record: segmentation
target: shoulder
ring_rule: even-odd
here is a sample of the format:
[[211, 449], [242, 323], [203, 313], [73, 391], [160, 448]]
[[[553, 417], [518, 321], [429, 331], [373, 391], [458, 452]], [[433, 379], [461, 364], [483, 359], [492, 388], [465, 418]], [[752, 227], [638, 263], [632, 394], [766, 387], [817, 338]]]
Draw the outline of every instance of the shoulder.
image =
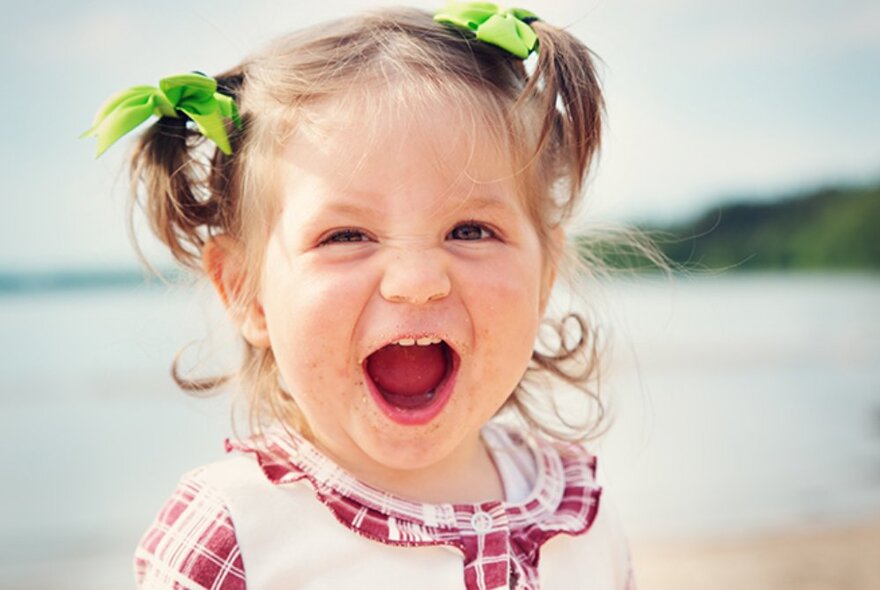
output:
[[245, 589], [244, 566], [230, 511], [215, 481], [218, 477], [241, 467], [226, 460], [193, 470], [183, 476], [149, 528], [143, 536], [135, 552], [135, 578], [139, 588], [213, 588], [219, 590]]
[[602, 491], [597, 515], [594, 524], [595, 532], [597, 536], [601, 537], [602, 543], [606, 548], [609, 559], [614, 565], [616, 581], [615, 587], [625, 590], [636, 590], [635, 578], [629, 541], [618, 507], [612, 482], [607, 470], [602, 467], [601, 462], [597, 465], [595, 456], [593, 456], [595, 479]]
[[539, 440], [539, 446], [558, 455], [563, 468], [566, 491], [563, 504], [568, 504], [572, 498], [578, 498], [584, 495], [591, 498], [587, 525], [582, 534], [567, 538], [563, 543], [571, 543], [572, 555], [584, 567], [584, 571], [595, 575], [599, 572], [605, 572], [607, 581], [603, 587], [619, 590], [636, 590], [629, 543], [615, 498], [614, 487], [600, 457], [589, 450], [583, 444], [552, 439]]
[[601, 539], [606, 548], [609, 557], [616, 571], [617, 587], [629, 590], [636, 590], [629, 542], [615, 502], [607, 487], [603, 487], [603, 492], [597, 516], [594, 524], [595, 532]]

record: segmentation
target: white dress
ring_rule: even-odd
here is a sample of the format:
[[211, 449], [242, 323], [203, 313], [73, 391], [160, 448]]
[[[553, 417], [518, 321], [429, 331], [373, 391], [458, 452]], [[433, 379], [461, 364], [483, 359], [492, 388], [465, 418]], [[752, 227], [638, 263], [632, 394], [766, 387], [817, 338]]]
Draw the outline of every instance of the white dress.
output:
[[[358, 481], [304, 440], [276, 432], [261, 439], [230, 443], [231, 456], [191, 472], [181, 482], [188, 491], [186, 498], [211, 497], [203, 509], [187, 516], [185, 508], [166, 509], [143, 539], [136, 555], [136, 570], [140, 588], [152, 588], [160, 580], [180, 582], [181, 575], [199, 579], [194, 587], [241, 588], [232, 582], [246, 579], [246, 587], [255, 590], [413, 588], [429, 590], [508, 588], [555, 590], [635, 590], [628, 547], [615, 511], [596, 479], [596, 460], [580, 446], [544, 441], [490, 422], [481, 433], [503, 481], [506, 501], [475, 504], [424, 504], [399, 498]], [[198, 542], [206, 523], [213, 520], [214, 531], [219, 515], [234, 533], [235, 551]], [[216, 577], [200, 577], [199, 558], [228, 576], [230, 585], [219, 584]]]

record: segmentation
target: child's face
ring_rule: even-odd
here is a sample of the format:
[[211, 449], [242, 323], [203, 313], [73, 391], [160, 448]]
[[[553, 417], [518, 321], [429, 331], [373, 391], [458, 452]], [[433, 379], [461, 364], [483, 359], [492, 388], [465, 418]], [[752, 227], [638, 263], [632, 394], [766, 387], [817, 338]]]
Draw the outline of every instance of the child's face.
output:
[[[399, 112], [374, 115], [382, 125], [359, 125], [357, 117], [319, 136], [300, 132], [287, 143], [280, 161], [282, 210], [267, 245], [258, 312], [266, 325], [264, 342], [271, 346], [280, 374], [314, 434], [314, 442], [355, 472], [417, 469], [467, 460], [479, 443], [479, 430], [510, 396], [526, 369], [554, 275], [545, 265], [537, 233], [514, 191], [509, 162], [494, 151], [488, 139], [469, 141], [477, 133], [440, 109], [418, 117]], [[401, 338], [442, 338], [441, 353], [424, 362], [441, 362], [445, 381], [430, 395], [415, 398], [415, 408], [403, 409], [377, 388], [367, 357]], [[391, 355], [390, 364], [407, 374], [399, 356]]]

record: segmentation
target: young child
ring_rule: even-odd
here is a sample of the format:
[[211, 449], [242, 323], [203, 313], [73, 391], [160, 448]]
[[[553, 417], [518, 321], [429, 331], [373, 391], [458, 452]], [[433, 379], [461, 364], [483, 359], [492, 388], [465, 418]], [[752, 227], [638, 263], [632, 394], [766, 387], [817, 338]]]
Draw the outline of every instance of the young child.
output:
[[[537, 338], [555, 277], [571, 263], [563, 229], [576, 205], [599, 140], [603, 100], [588, 48], [525, 10], [505, 11], [489, 3], [453, 3], [437, 15], [406, 9], [385, 10], [324, 24], [284, 37], [215, 80], [197, 73], [166, 78], [159, 88], [136, 87], [114, 97], [103, 108], [93, 129], [101, 151], [152, 114], [161, 116], [138, 142], [132, 161], [133, 179], [155, 232], [180, 261], [207, 274], [246, 343], [239, 379], [250, 409], [252, 436], [227, 443], [228, 458], [187, 473], [136, 549], [136, 579], [141, 588], [283, 589], [300, 588], [520, 588], [614, 590], [635, 588], [625, 537], [596, 477], [596, 459], [577, 443], [592, 427], [573, 432], [546, 410], [553, 382], [578, 386], [589, 404], [598, 402], [588, 383], [596, 352], [582, 319], [580, 340], [571, 345], [560, 322], [554, 350]], [[206, 389], [225, 382], [180, 380], [187, 389]], [[497, 418], [507, 408], [519, 421]]]

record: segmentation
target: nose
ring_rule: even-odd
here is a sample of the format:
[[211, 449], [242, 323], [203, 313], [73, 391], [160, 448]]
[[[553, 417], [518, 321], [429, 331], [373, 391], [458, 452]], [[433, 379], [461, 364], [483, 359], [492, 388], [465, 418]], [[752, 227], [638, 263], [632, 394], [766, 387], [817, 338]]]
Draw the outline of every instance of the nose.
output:
[[451, 282], [441, 253], [425, 249], [399, 249], [389, 253], [389, 257], [380, 286], [380, 295], [389, 302], [400, 303], [422, 304], [444, 298], [450, 293]]

